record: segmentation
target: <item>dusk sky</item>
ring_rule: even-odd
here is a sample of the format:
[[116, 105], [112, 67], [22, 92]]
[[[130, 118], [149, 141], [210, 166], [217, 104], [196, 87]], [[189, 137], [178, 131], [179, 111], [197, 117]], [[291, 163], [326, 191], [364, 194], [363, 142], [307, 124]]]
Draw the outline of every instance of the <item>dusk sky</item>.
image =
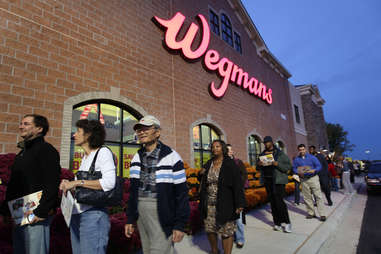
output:
[[[355, 159], [381, 159], [381, 15], [381, 0], [365, 0], [361, 1], [353, 0], [324, 0], [316, 1], [294, 0], [287, 1], [281, 0], [266, 1], [248, 0], [242, 0], [243, 3], [269, 49], [287, 69], [293, 76], [289, 79], [294, 85], [307, 84], [315, 84], [319, 87], [321, 95], [326, 102], [324, 106], [325, 118], [327, 122], [341, 124], [349, 133], [349, 140], [356, 146], [350, 154]], [[364, 154], [369, 149], [371, 154]]]

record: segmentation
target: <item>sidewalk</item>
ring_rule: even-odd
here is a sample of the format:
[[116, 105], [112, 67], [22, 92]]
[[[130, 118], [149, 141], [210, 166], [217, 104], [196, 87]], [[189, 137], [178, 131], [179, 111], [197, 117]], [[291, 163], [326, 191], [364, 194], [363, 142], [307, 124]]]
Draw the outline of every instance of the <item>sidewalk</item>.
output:
[[[272, 230], [273, 224], [269, 204], [253, 210], [246, 215], [246, 220], [245, 233], [246, 243], [242, 249], [237, 249], [234, 245], [232, 253], [243, 254], [249, 253], [284, 254], [291, 254], [295, 253], [302, 254], [312, 254], [316, 253], [328, 237], [330, 233], [334, 231], [338, 224], [341, 220], [342, 216], [349, 204], [353, 195], [345, 195], [339, 192], [332, 192], [331, 196], [334, 204], [331, 207], [325, 206], [328, 217], [326, 222], [320, 222], [317, 218], [309, 220], [305, 219], [306, 213], [306, 209], [304, 204], [297, 206], [293, 204], [293, 195], [288, 197], [286, 202], [288, 207], [293, 230], [290, 234]], [[208, 253], [210, 249], [208, 241], [204, 232], [191, 236], [186, 236], [182, 242], [175, 245], [176, 254], [195, 254]], [[222, 249], [220, 240], [220, 251]], [[325, 203], [325, 197], [323, 199]]]

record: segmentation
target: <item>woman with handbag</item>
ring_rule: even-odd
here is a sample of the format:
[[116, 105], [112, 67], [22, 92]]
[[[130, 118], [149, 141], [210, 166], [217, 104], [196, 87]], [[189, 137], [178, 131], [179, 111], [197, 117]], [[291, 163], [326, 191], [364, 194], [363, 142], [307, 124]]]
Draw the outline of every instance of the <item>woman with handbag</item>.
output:
[[[106, 253], [110, 228], [110, 223], [107, 208], [107, 200], [104, 200], [102, 207], [102, 200], [94, 200], [95, 199], [104, 199], [103, 194], [113, 190], [116, 182], [116, 168], [112, 152], [107, 147], [103, 147], [105, 136], [105, 130], [103, 125], [97, 120], [91, 120], [83, 119], [76, 122], [77, 131], [74, 135], [75, 145], [81, 146], [85, 153], [78, 172], [74, 181], [63, 180], [60, 185], [60, 189], [63, 191], [63, 195], [66, 195], [67, 191], [75, 191], [75, 201], [70, 224], [71, 240], [73, 254], [83, 254], [87, 253], [96, 254]], [[90, 177], [90, 170], [95, 172], [99, 179], [94, 180], [94, 177]], [[90, 196], [92, 200], [86, 201], [82, 196]], [[78, 201], [80, 196], [84, 201]]]
[[201, 183], [200, 192], [200, 206], [201, 214], [204, 220], [205, 229], [213, 254], [219, 253], [218, 246], [218, 241], [217, 234], [221, 234], [223, 248], [225, 254], [231, 254], [233, 245], [233, 236], [236, 229], [236, 222], [245, 205], [245, 200], [240, 172], [234, 161], [227, 154], [228, 151], [225, 142], [221, 140], [214, 140], [211, 148], [213, 157], [203, 166], [204, 170]]

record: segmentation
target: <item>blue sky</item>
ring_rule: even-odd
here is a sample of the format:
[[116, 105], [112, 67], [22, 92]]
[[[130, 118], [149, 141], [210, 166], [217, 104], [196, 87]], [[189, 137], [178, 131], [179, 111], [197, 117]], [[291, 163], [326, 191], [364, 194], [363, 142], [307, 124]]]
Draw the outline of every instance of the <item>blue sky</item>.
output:
[[[322, 96], [326, 101], [324, 108], [326, 121], [341, 124], [349, 133], [349, 140], [356, 146], [350, 155], [358, 159], [381, 159], [381, 15], [381, 0], [321, 0], [317, 1], [295, 0], [286, 1], [282, 0], [263, 1], [253, 0], [242, 0], [243, 3], [269, 49], [292, 74], [290, 81], [295, 85], [311, 83], [318, 85]], [[372, 152], [368, 155], [364, 154], [367, 149]]]

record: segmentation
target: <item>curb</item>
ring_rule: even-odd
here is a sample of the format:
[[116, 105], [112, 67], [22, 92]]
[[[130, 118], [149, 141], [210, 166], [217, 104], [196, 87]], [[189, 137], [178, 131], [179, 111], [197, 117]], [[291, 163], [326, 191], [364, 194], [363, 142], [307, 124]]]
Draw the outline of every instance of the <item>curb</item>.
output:
[[324, 223], [323, 223], [318, 227], [315, 230], [295, 251], [294, 254], [305, 254], [318, 253], [320, 249], [341, 222], [343, 218], [345, 212], [349, 206], [356, 192], [355, 190], [354, 192], [343, 199], [340, 203], [334, 210]]

